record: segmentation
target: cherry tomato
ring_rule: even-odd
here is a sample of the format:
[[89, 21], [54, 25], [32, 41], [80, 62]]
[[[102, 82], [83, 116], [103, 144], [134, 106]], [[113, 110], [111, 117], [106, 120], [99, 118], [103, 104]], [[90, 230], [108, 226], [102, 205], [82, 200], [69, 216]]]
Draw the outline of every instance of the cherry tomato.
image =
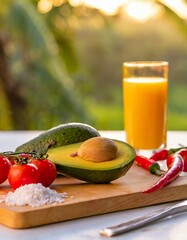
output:
[[9, 160], [4, 156], [0, 156], [0, 184], [7, 180], [9, 170], [11, 166], [11, 164]]
[[15, 164], [15, 157], [7, 156], [7, 158], [10, 162], [12, 166], [13, 165]]
[[33, 164], [27, 163], [29, 164], [16, 164], [12, 165], [9, 171], [8, 178], [9, 183], [12, 188], [15, 189], [20, 187], [21, 186], [28, 184], [35, 183], [39, 183], [39, 172], [36, 166]]
[[33, 159], [31, 163], [35, 165], [38, 168], [39, 172], [39, 181], [43, 186], [47, 187], [52, 184], [56, 177], [57, 173], [56, 167], [54, 163], [47, 159]]
[[178, 155], [181, 155], [184, 161], [184, 166], [183, 171], [186, 172], [187, 172], [187, 149], [182, 149], [176, 153], [180, 154]]

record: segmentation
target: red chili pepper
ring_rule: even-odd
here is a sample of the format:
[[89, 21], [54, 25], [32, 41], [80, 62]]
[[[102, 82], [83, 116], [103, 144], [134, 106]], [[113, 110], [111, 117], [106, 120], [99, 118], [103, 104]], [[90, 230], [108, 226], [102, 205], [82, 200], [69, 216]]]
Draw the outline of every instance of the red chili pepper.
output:
[[149, 159], [143, 156], [139, 155], [137, 155], [135, 159], [135, 163], [140, 166], [149, 171], [150, 173], [158, 175], [161, 175], [161, 172], [159, 164], [155, 161], [151, 159]]
[[162, 149], [157, 151], [149, 158], [155, 160], [156, 161], [160, 160], [164, 160], [167, 159], [168, 155], [169, 157], [169, 150], [165, 149]]
[[168, 149], [162, 149], [155, 152], [150, 158], [151, 159], [152, 159], [156, 161], [165, 160], [172, 154], [179, 151], [179, 150], [186, 149], [187, 147], [182, 147], [178, 148], [173, 148], [166, 150]]
[[187, 149], [182, 149], [176, 153], [180, 154], [178, 155], [181, 155], [184, 161], [184, 166], [183, 171], [186, 172], [187, 172]]
[[183, 158], [178, 154], [177, 153], [170, 155], [167, 159], [166, 163], [167, 163], [168, 170], [165, 175], [161, 178], [150, 188], [144, 191], [144, 193], [150, 193], [162, 188], [163, 187], [171, 182], [178, 177], [183, 170], [184, 164]]

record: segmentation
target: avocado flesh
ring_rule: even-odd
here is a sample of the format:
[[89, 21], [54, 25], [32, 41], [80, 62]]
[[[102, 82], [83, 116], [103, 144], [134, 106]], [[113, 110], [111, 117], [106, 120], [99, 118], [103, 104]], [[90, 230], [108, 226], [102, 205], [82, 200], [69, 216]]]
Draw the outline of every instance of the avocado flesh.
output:
[[136, 155], [135, 150], [128, 144], [121, 141], [113, 140], [116, 144], [118, 148], [118, 153], [116, 158], [112, 160], [103, 162], [93, 162], [82, 159], [77, 156], [72, 156], [72, 154], [76, 152], [81, 144], [82, 143], [77, 143], [64, 146], [51, 149], [48, 150], [48, 157], [51, 161], [55, 163], [58, 171], [58, 173], [66, 175], [80, 179], [88, 182], [97, 183], [103, 183], [110, 182], [124, 175], [129, 169], [133, 163]]

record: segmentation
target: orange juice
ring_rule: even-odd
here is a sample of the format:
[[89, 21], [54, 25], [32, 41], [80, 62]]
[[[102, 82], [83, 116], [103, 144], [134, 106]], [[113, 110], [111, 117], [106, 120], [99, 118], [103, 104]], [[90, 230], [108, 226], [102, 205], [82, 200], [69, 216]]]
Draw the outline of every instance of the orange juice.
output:
[[166, 132], [167, 98], [167, 93], [168, 83], [166, 78], [156, 77], [133, 77], [131, 78], [124, 78], [123, 81], [124, 105], [124, 116], [127, 141], [130, 144], [136, 149], [158, 149], [161, 145], [166, 146]]

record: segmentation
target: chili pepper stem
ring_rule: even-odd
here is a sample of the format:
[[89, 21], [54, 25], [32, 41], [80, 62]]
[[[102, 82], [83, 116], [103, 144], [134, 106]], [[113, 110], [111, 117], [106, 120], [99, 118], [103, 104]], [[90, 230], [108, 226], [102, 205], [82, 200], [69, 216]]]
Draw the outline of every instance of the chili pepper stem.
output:
[[160, 167], [158, 163], [157, 162], [153, 162], [152, 160], [152, 163], [150, 167], [149, 168], [150, 173], [160, 176], [162, 175]]
[[159, 169], [155, 169], [155, 174], [159, 176], [163, 175], [162, 174], [162, 173]]
[[182, 147], [176, 148], [172, 148], [168, 150], [169, 154], [170, 155], [179, 151], [183, 149], [187, 149], [187, 147], [180, 145]]

